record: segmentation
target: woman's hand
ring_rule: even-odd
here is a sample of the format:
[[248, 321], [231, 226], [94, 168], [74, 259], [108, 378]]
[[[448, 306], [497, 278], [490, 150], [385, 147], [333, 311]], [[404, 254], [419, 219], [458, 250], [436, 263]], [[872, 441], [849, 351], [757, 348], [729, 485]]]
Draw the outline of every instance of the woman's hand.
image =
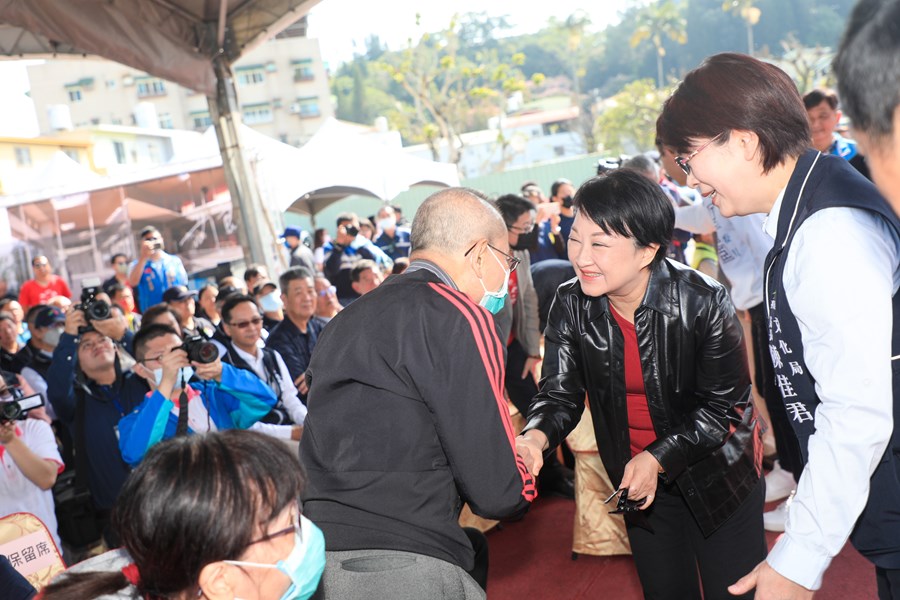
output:
[[543, 465], [543, 451], [547, 446], [548, 441], [546, 435], [542, 432], [538, 430], [530, 430], [524, 434], [517, 436], [515, 440], [517, 453], [523, 460], [526, 467], [535, 478], [539, 473]]
[[653, 455], [646, 451], [642, 451], [629, 461], [626, 465], [620, 488], [629, 488], [628, 498], [633, 500], [647, 499], [639, 509], [645, 510], [654, 502], [661, 465]]

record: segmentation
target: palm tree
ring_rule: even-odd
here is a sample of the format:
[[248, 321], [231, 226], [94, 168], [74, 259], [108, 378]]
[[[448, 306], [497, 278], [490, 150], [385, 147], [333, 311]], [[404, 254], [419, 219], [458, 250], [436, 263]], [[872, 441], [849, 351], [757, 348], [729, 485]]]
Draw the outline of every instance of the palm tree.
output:
[[755, 6], [755, 0], [725, 0], [722, 6], [723, 10], [739, 16], [743, 19], [747, 30], [748, 48], [748, 54], [753, 55], [754, 47], [753, 32], [753, 28], [759, 21], [761, 14], [761, 10]]
[[656, 50], [657, 62], [658, 87], [663, 88], [664, 81], [663, 59], [666, 53], [663, 44], [664, 36], [680, 44], [687, 43], [686, 21], [681, 12], [680, 8], [671, 0], [664, 0], [657, 3], [646, 6], [637, 15], [637, 26], [630, 40], [630, 44], [632, 48], [636, 47], [646, 40], [650, 40]]

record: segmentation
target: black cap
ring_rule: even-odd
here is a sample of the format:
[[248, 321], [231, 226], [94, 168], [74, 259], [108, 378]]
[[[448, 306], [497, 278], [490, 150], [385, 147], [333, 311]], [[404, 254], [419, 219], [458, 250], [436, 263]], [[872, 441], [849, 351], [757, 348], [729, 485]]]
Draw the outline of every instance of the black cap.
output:
[[196, 291], [190, 290], [185, 286], [181, 285], [177, 285], [169, 288], [164, 293], [162, 298], [164, 302], [182, 301], [190, 297], [195, 297], [197, 293]]

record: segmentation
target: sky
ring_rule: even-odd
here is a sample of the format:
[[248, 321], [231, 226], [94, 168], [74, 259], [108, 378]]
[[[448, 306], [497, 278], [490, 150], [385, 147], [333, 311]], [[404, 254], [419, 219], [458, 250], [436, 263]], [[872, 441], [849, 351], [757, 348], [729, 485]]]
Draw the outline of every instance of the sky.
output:
[[[406, 47], [408, 39], [417, 40], [423, 32], [437, 31], [446, 27], [454, 15], [470, 12], [487, 12], [489, 16], [506, 16], [513, 29], [506, 31], [508, 35], [531, 33], [544, 27], [551, 16], [561, 20], [580, 10], [588, 14], [594, 29], [600, 29], [616, 21], [621, 11], [634, 0], [608, 0], [588, 4], [582, 0], [554, 0], [544, 3], [526, 3], [519, 0], [454, 0], [450, 2], [439, 2], [435, 0], [391, 0], [385, 4], [366, 0], [324, 0], [310, 10], [308, 36], [319, 40], [323, 59], [333, 69], [354, 55], [365, 51], [365, 39], [375, 33], [392, 51]], [[31, 137], [39, 134], [33, 104], [26, 95], [29, 85], [25, 66], [29, 61], [0, 61], [0, 137]], [[417, 11], [420, 15], [420, 26], [415, 25]]]

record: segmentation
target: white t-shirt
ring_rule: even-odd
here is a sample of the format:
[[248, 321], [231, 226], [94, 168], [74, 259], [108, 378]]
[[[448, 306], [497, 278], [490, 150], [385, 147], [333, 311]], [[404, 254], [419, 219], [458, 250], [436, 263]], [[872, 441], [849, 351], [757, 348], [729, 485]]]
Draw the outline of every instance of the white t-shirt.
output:
[[[25, 476], [4, 446], [0, 445], [0, 463], [2, 470], [0, 477], [0, 517], [19, 512], [32, 513], [46, 525], [57, 545], [61, 549], [52, 490], [42, 490]], [[17, 422], [17, 435], [34, 454], [41, 458], [57, 463], [59, 472], [63, 472], [64, 466], [50, 425], [44, 421], [35, 418]]]

